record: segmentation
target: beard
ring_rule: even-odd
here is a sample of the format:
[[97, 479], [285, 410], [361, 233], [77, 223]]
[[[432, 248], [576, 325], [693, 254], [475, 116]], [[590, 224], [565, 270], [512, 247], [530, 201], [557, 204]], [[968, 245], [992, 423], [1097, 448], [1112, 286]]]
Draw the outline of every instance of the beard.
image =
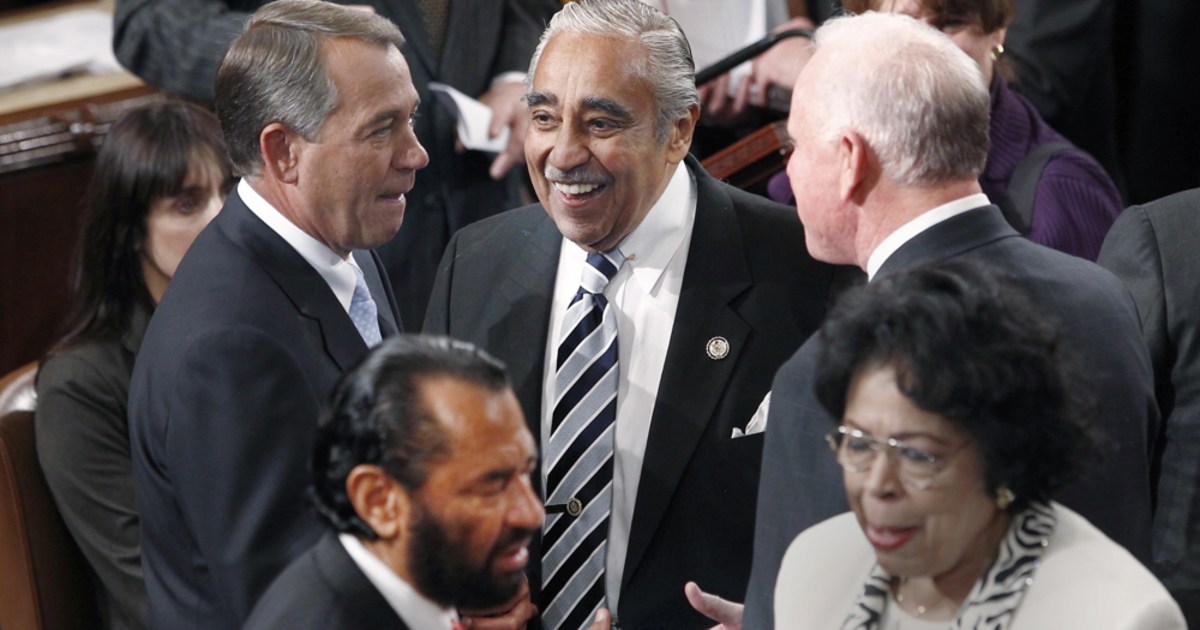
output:
[[476, 564], [467, 556], [466, 536], [453, 537], [449, 529], [420, 504], [414, 506], [414, 518], [411, 541], [408, 547], [408, 566], [416, 587], [429, 599], [444, 606], [452, 606], [463, 609], [484, 609], [504, 604], [516, 596], [525, 579], [523, 570], [496, 574], [491, 570], [496, 558], [515, 543], [531, 539], [536, 531], [520, 528], [508, 530], [494, 545], [482, 563]]

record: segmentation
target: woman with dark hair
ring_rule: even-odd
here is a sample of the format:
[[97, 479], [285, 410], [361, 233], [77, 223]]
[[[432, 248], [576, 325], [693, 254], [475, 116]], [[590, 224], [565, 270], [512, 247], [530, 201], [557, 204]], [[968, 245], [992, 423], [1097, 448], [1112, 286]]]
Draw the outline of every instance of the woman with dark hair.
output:
[[783, 560], [776, 588], [776, 620], [780, 628], [998, 628], [1184, 629], [1181, 611], [1160, 583], [1136, 559], [1077, 514], [1051, 499], [1095, 450], [1079, 414], [1085, 405], [1073, 385], [1057, 332], [1011, 284], [979, 265], [959, 262], [893, 274], [852, 292], [835, 308], [819, 333], [823, 348], [816, 383], [818, 400], [840, 422], [826, 438], [844, 471], [844, 487], [852, 511], [808, 529], [793, 542]]
[[[1009, 87], [1013, 75], [1003, 55], [1005, 37], [1016, 12], [1014, 0], [842, 0], [843, 7], [850, 13], [877, 11], [907, 14], [946, 34], [978, 64], [991, 90], [991, 113], [988, 159], [978, 181], [991, 202], [1000, 206], [1011, 223], [1034, 242], [1093, 261], [1097, 259], [1102, 241], [1124, 205], [1113, 179], [1092, 156], [1074, 146], [1044, 121], [1032, 103]], [[771, 198], [793, 204], [794, 200], [785, 176], [775, 177], [770, 184]]]
[[86, 214], [73, 289], [73, 307], [66, 333], [40, 365], [37, 384], [38, 400], [35, 425], [40, 462], [65, 523], [100, 581], [103, 620], [109, 628], [141, 628], [146, 626], [146, 597], [140, 561], [140, 530], [134, 500], [126, 402], [135, 357], [150, 316], [191, 242], [219, 211], [232, 178], [219, 123], [209, 111], [183, 102], [158, 102], [131, 110], [115, 123], [100, 150], [85, 203]]

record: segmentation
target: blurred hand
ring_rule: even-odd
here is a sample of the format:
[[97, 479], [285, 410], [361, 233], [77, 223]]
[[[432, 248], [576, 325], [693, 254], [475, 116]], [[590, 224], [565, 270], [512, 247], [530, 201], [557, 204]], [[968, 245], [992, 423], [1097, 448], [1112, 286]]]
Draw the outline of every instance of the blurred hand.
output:
[[703, 592], [697, 584], [689, 581], [685, 586], [685, 595], [693, 608], [710, 619], [719, 623], [710, 630], [741, 630], [744, 611], [744, 604], [728, 601], [715, 595]]
[[464, 625], [472, 630], [519, 630], [525, 628], [528, 622], [537, 613], [538, 609], [531, 601], [528, 583], [524, 582], [518, 594], [510, 601], [500, 606], [491, 609], [481, 610], [459, 610]]
[[[752, 60], [752, 73], [742, 86], [747, 93], [747, 103], [760, 107], [766, 105], [767, 90], [772, 85], [788, 90], [792, 89], [800, 73], [813, 54], [811, 42], [807, 37], [792, 37], [781, 41], [762, 54]], [[814, 29], [815, 25], [808, 18], [798, 17], [792, 19], [776, 28], [773, 32], [780, 32], [791, 29], [802, 28]]]
[[[787, 90], [792, 89], [801, 71], [813, 53], [810, 40], [806, 38], [794, 37], [780, 41], [765, 52], [751, 60], [751, 72], [740, 81], [734, 92], [730, 94], [731, 75], [726, 73], [699, 88], [702, 111], [706, 121], [727, 126], [739, 122], [751, 106], [766, 107], [768, 90], [772, 85]], [[778, 26], [773, 32], [780, 32], [796, 28], [816, 28], [810, 19], [798, 16]]]
[[496, 84], [477, 100], [492, 108], [493, 116], [489, 131], [489, 137], [494, 138], [506, 128], [511, 130], [507, 146], [494, 160], [489, 170], [490, 176], [496, 180], [502, 179], [515, 165], [524, 163], [525, 159], [523, 145], [526, 129], [528, 125], [528, 110], [522, 99], [524, 92], [524, 84], [519, 81], [505, 81]]
[[611, 630], [611, 613], [605, 608], [599, 608], [593, 622], [589, 627], [588, 630]]

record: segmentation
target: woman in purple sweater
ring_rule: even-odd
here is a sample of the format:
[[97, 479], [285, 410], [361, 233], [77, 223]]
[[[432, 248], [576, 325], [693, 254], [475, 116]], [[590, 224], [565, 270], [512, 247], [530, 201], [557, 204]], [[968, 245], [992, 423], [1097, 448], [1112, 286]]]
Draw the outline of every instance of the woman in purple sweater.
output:
[[[1023, 230], [1033, 242], [1094, 261], [1107, 231], [1124, 207], [1118, 191], [1111, 178], [1093, 157], [1073, 146], [1043, 120], [1029, 101], [1009, 87], [1002, 61], [998, 62], [1007, 28], [1015, 14], [1014, 0], [843, 0], [844, 7], [853, 14], [870, 10], [905, 13], [926, 22], [949, 36], [978, 63], [991, 87], [992, 104], [988, 160], [979, 180], [983, 190], [995, 204], [1008, 205], [1020, 214], [1023, 196], [1009, 188], [1017, 168], [1028, 155], [1045, 144], [1062, 143], [1045, 162], [1039, 178], [1034, 170], [1032, 183], [1032, 210], [1024, 210], [1029, 219]], [[773, 198], [791, 203], [793, 198], [785, 180], [778, 177], [771, 181], [770, 193]]]

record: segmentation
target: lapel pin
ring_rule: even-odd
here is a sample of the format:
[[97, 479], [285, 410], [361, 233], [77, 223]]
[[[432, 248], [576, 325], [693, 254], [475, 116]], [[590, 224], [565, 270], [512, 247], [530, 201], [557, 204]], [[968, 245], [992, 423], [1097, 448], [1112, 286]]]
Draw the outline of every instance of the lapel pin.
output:
[[728, 356], [730, 348], [728, 340], [721, 336], [715, 336], [708, 341], [706, 345], [706, 352], [710, 359], [715, 360], [720, 360], [724, 359]]

